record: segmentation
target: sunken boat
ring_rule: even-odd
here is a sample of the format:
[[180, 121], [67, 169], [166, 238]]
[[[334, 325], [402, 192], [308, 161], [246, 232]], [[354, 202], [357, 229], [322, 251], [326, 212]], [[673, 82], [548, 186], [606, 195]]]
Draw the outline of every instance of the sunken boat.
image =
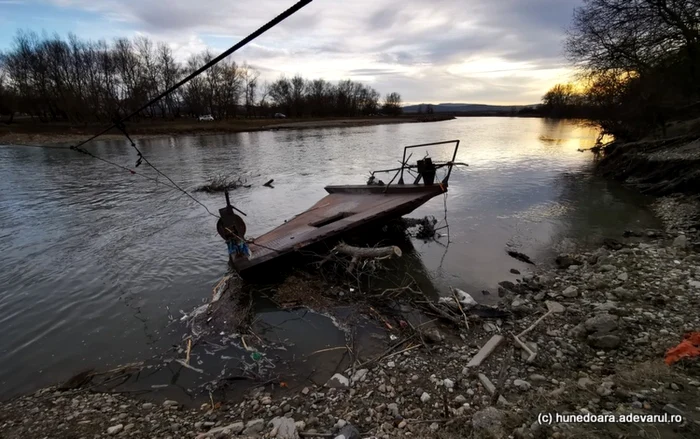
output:
[[[227, 243], [232, 267], [244, 278], [251, 278], [269, 271], [273, 262], [318, 244], [336, 242], [361, 228], [379, 225], [408, 214], [431, 199], [447, 192], [452, 167], [466, 164], [455, 162], [459, 146], [459, 140], [405, 146], [400, 167], [371, 171], [369, 179], [365, 185], [331, 185], [324, 188], [328, 194], [307, 210], [266, 233], [253, 239], [245, 239], [246, 226], [243, 219], [234, 212], [236, 208], [231, 205], [228, 193], [226, 193], [226, 207], [220, 209], [217, 230]], [[412, 149], [441, 146], [453, 144], [452, 159], [444, 162], [433, 161], [428, 154], [411, 165]], [[378, 174], [394, 173], [388, 184], [379, 179]], [[437, 171], [442, 168], [446, 169], [443, 179], [436, 181]]]

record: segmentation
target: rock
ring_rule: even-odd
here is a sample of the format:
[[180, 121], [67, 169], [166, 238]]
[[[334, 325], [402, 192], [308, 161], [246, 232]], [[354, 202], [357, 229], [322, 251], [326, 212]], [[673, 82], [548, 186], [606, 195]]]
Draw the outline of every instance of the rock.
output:
[[441, 343], [444, 339], [444, 337], [441, 333], [437, 328], [433, 328], [427, 331], [423, 334], [428, 342], [435, 344]]
[[565, 312], [565, 307], [561, 304], [555, 301], [545, 301], [545, 304], [548, 310], [549, 311], [553, 313], [561, 313]]
[[555, 262], [558, 268], [562, 269], [566, 269], [573, 265], [581, 265], [581, 262], [571, 257], [572, 256], [562, 254], [556, 257]]
[[177, 401], [169, 400], [167, 400], [163, 402], [163, 407], [167, 408], [172, 407], [176, 407], [179, 405]]
[[454, 387], [454, 381], [451, 380], [447, 378], [443, 380], [443, 384], [445, 388], [449, 389], [453, 389]]
[[454, 401], [459, 404], [463, 404], [468, 400], [462, 395], [457, 395], [459, 396], [455, 397]]
[[395, 403], [391, 403], [387, 405], [387, 410], [392, 416], [396, 417], [400, 415], [399, 409], [397, 404]]
[[531, 388], [531, 384], [525, 380], [517, 379], [513, 381], [513, 385], [522, 391], [526, 391], [530, 389]]
[[[537, 354], [538, 352], [538, 347], [536, 343], [532, 342], [524, 342], [524, 343], [533, 353]], [[521, 355], [521, 359], [524, 361], [528, 359], [530, 355], [524, 350], [520, 349]]]
[[572, 328], [568, 331], [568, 335], [575, 338], [580, 339], [585, 339], [587, 334], [586, 327], [582, 324], [578, 324]]
[[115, 435], [122, 431], [124, 427], [123, 424], [119, 424], [108, 428], [107, 430], [107, 434], [111, 435]]
[[622, 301], [626, 301], [630, 300], [634, 297], [632, 293], [626, 289], [622, 287], [618, 287], [611, 291], [615, 296], [617, 298]]
[[308, 394], [310, 391], [308, 387], [305, 387], [302, 391], [301, 393], [304, 395], [308, 395]]
[[439, 428], [439, 424], [435, 422], [433, 422], [429, 427], [432, 432], [436, 432]]
[[404, 429], [407, 425], [407, 421], [406, 420], [402, 420], [398, 425], [399, 430], [400, 429]]
[[589, 345], [595, 348], [606, 349], [614, 349], [618, 347], [621, 343], [621, 339], [617, 335], [608, 334], [604, 335], [589, 335], [588, 340]]
[[596, 392], [599, 396], [603, 397], [608, 396], [612, 394], [612, 388], [615, 384], [613, 382], [607, 381], [608, 382], [604, 382], [597, 388]]
[[695, 288], [700, 289], [700, 281], [694, 280], [689, 280], [689, 282], [688, 283], [691, 288]]
[[611, 238], [604, 238], [603, 241], [603, 245], [607, 248], [611, 250], [618, 250], [622, 249], [624, 245], [619, 241]]
[[623, 281], [623, 282], [628, 280], [629, 276], [627, 272], [622, 272], [624, 273], [620, 273], [617, 277], [618, 280]]
[[662, 410], [666, 413], [673, 415], [677, 415], [684, 416], [684, 412], [675, 406], [671, 404], [666, 404], [663, 408]]
[[346, 426], [341, 429], [337, 436], [335, 436], [335, 439], [361, 439], [360, 431], [351, 424], [347, 424]]
[[588, 319], [584, 322], [584, 326], [587, 331], [596, 333], [601, 335], [612, 331], [618, 328], [618, 317], [611, 315], [607, 313], [600, 313]]
[[366, 376], [369, 371], [368, 369], [361, 369], [356, 371], [353, 375], [351, 379], [353, 383], [364, 380]]
[[686, 236], [684, 235], [678, 235], [674, 240], [672, 244], [673, 248], [685, 249], [688, 245], [688, 241]]
[[504, 417], [504, 413], [500, 410], [492, 406], [474, 413], [472, 417], [472, 427], [476, 437], [480, 437], [498, 439], [506, 437], [506, 435], [503, 427]]
[[548, 381], [546, 377], [543, 375], [537, 374], [533, 374], [529, 376], [530, 380], [537, 382], [543, 382]]
[[297, 427], [294, 420], [290, 418], [282, 417], [277, 417], [272, 419], [268, 425], [272, 425], [275, 438], [282, 439], [298, 439], [299, 435], [297, 431]]
[[526, 299], [521, 297], [517, 297], [511, 302], [511, 307], [516, 310], [519, 309], [526, 307], [527, 303]]
[[518, 275], [522, 274], [521, 273], [519, 270], [512, 268], [511, 270], [510, 268], [510, 273]]
[[570, 298], [574, 298], [578, 296], [578, 289], [574, 286], [570, 286], [563, 290], [561, 294], [565, 297]]
[[235, 434], [240, 434], [245, 428], [245, 426], [243, 422], [237, 422], [229, 425], [224, 428], [232, 433]]
[[144, 403], [143, 402], [142, 407], [145, 410], [149, 410], [153, 409], [154, 405], [153, 403]]
[[243, 431], [243, 435], [253, 435], [261, 432], [264, 428], [265, 423], [263, 419], [255, 419], [247, 422]]
[[349, 379], [341, 374], [337, 373], [332, 376], [326, 384], [327, 387], [334, 388], [348, 388], [350, 384]]
[[430, 395], [426, 392], [423, 392], [421, 396], [420, 397], [421, 402], [426, 403], [431, 399]]
[[517, 292], [517, 289], [514, 283], [509, 281], [502, 281], [498, 283], [498, 285], [509, 291]]
[[579, 378], [577, 383], [580, 388], [585, 389], [594, 384], [594, 383], [590, 378], [586, 377], [581, 377], [583, 378]]
[[610, 272], [615, 270], [615, 266], [610, 264], [605, 264], [607, 265], [602, 265], [598, 268], [602, 272]]

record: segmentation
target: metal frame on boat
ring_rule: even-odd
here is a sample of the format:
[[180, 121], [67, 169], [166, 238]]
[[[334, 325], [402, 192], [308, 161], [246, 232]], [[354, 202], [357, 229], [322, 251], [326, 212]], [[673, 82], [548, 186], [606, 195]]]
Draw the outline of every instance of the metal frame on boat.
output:
[[[453, 165], [466, 165], [455, 162], [459, 146], [459, 140], [405, 146], [401, 167], [371, 171], [367, 185], [333, 185], [324, 187], [328, 194], [310, 208], [274, 229], [252, 240], [244, 240], [245, 226], [241, 218], [233, 213], [233, 209], [227, 197], [227, 207], [220, 210], [221, 218], [217, 226], [219, 232], [229, 244], [232, 265], [241, 276], [246, 277], [268, 265], [273, 260], [321, 242], [340, 239], [344, 235], [361, 227], [384, 222], [406, 215], [436, 196], [446, 192]], [[413, 148], [439, 146], [454, 143], [452, 159], [444, 162], [435, 162], [427, 155], [412, 165], [407, 164], [413, 155], [408, 151]], [[386, 184], [376, 178], [376, 174], [394, 172], [392, 179]], [[439, 182], [435, 182], [436, 170], [447, 167], [446, 176]], [[404, 182], [405, 171], [415, 178], [409, 185]]]

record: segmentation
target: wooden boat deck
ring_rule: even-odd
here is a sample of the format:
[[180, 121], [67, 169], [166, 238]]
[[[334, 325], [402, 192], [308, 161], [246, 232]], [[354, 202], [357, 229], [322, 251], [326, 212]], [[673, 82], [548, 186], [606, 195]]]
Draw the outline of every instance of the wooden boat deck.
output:
[[249, 242], [251, 256], [247, 258], [240, 258], [233, 260], [234, 267], [242, 276], [245, 271], [283, 255], [376, 221], [382, 221], [396, 218], [409, 213], [432, 198], [447, 191], [446, 187], [440, 184], [428, 185], [407, 185], [388, 186], [352, 185], [344, 186], [326, 186], [328, 195], [307, 210], [280, 226]]

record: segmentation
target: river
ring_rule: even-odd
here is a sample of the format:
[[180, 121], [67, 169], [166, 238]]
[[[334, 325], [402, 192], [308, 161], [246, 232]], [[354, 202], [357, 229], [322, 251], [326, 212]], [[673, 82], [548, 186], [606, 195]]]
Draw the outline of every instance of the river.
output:
[[[227, 270], [226, 246], [215, 231], [215, 219], [182, 194], [67, 149], [0, 146], [0, 301], [0, 398], [56, 383], [87, 367], [101, 368], [147, 358], [179, 342], [183, 333], [171, 321], [209, 298], [213, 286]], [[527, 270], [527, 266], [509, 257], [504, 250], [511, 247], [541, 262], [571, 244], [594, 244], [606, 236], [618, 236], [623, 229], [657, 226], [644, 197], [591, 175], [592, 155], [577, 150], [593, 146], [597, 132], [571, 122], [529, 118], [461, 118], [444, 122], [260, 132], [141, 140], [138, 145], [151, 162], [186, 189], [193, 190], [216, 174], [240, 176], [253, 186], [232, 192], [232, 202], [247, 214], [248, 236], [256, 236], [309, 207], [324, 195], [324, 184], [364, 184], [370, 170], [396, 166], [404, 145], [455, 139], [461, 139], [458, 159], [470, 167], [454, 169], [446, 202], [451, 244], [414, 241], [418, 256], [439, 291], [452, 286], [471, 292], [494, 291], [498, 281], [515, 278], [509, 269]], [[94, 142], [87, 147], [96, 154], [132, 168], [136, 160], [135, 152], [122, 141]], [[443, 198], [437, 197], [411, 215], [444, 217]], [[213, 212], [224, 205], [223, 195], [194, 193]], [[275, 189], [261, 186], [273, 177]], [[155, 175], [143, 165], [138, 170]]]

